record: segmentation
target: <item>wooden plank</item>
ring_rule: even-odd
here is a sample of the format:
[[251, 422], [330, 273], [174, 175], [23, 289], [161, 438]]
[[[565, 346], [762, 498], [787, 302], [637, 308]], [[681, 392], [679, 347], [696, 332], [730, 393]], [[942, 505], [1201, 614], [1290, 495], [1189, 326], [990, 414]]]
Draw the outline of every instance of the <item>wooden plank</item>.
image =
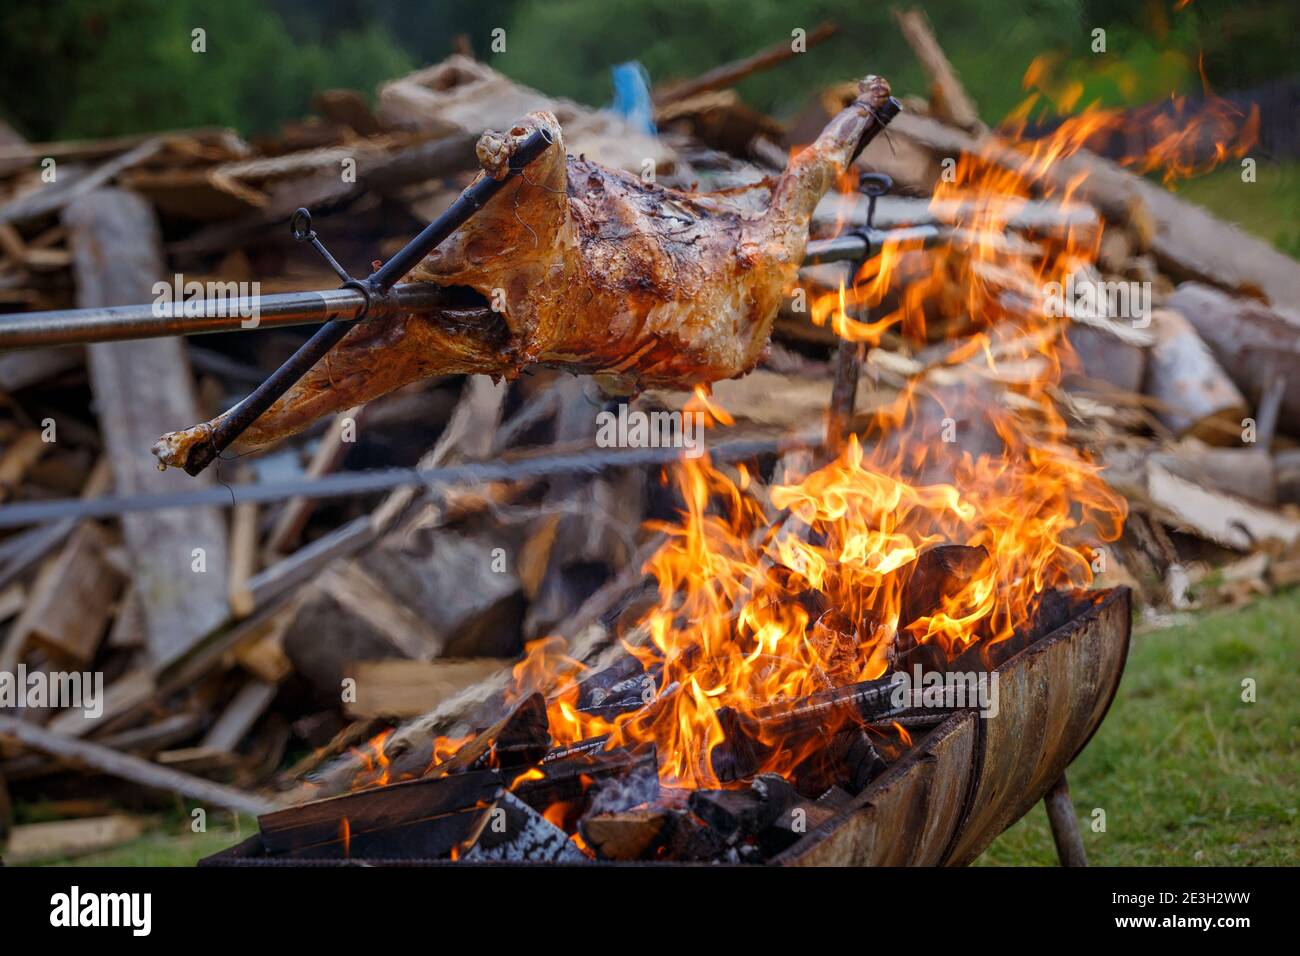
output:
[[[123, 515], [122, 524], [147, 627], [147, 643], [154, 667], [160, 669], [175, 660], [228, 617], [226, 531], [218, 508], [193, 508]], [[192, 489], [197, 481], [179, 471], [159, 472], [149, 448], [158, 437], [181, 421], [201, 420], [183, 343], [179, 338], [100, 344], [88, 347], [92, 386], [105, 445], [112, 463], [116, 492], [125, 496]], [[63, 213], [73, 252], [79, 307], [97, 307], [151, 301], [152, 284], [164, 274], [157, 221], [149, 206], [131, 193], [105, 188], [88, 193]], [[201, 552], [205, 571], [191, 570]]]
[[92, 742], [71, 739], [53, 731], [7, 715], [0, 715], [0, 736], [12, 738], [22, 745], [68, 760], [78, 762], [94, 770], [166, 792], [173, 792], [208, 805], [253, 814], [267, 813], [274, 808], [273, 802], [262, 797], [156, 765], [148, 761]]
[[256, 571], [257, 557], [258, 507], [255, 502], [240, 502], [233, 510], [231, 521], [229, 581], [228, 579], [230, 614], [236, 620], [240, 620], [252, 614], [256, 607], [254, 595], [249, 585], [250, 580]]
[[4, 855], [6, 862], [13, 864], [27, 864], [89, 854], [112, 848], [134, 840], [144, 832], [144, 821], [138, 818], [119, 814], [107, 816], [20, 825], [14, 828], [9, 838]]
[[[341, 464], [350, 446], [344, 439], [346, 435], [345, 423], [350, 420], [354, 425], [359, 424], [364, 406], [357, 406], [336, 415], [326, 433], [321, 439], [305, 472], [304, 479], [314, 479], [331, 472]], [[267, 539], [266, 548], [268, 562], [292, 551], [317, 504], [317, 499], [299, 497], [289, 499], [284, 505]]]
[[106, 533], [97, 525], [86, 521], [75, 531], [61, 553], [43, 566], [33, 586], [31, 595], [9, 638], [20, 655], [27, 641], [34, 641], [80, 666], [88, 665], [95, 656], [123, 578], [105, 561]]
[[270, 705], [279, 689], [277, 684], [253, 679], [244, 685], [222, 712], [220, 716], [200, 742], [200, 747], [230, 752], [236, 750], [240, 742]]
[[7, 500], [22, 483], [27, 473], [50, 448], [50, 443], [44, 441], [40, 429], [32, 429], [22, 433], [13, 441], [7, 444], [0, 456], [0, 501]]
[[20, 197], [0, 207], [0, 222], [19, 222], [73, 207], [89, 197], [123, 171], [154, 155], [164, 145], [160, 138], [151, 138], [83, 175], [57, 182]]
[[398, 718], [415, 717], [427, 712], [456, 693], [493, 675], [510, 669], [513, 663], [510, 659], [488, 658], [455, 659], [438, 658], [427, 661], [403, 660], [358, 661], [348, 666], [347, 673], [356, 680], [357, 700], [344, 705], [345, 714], [353, 718], [393, 717]]
[[55, 716], [48, 724], [48, 730], [64, 737], [75, 738], [87, 735], [103, 726], [116, 717], [144, 703], [153, 696], [155, 689], [153, 677], [147, 669], [141, 668], [116, 679], [104, 690], [102, 712], [98, 718], [87, 717], [81, 709], [68, 709]]
[[1170, 309], [1157, 309], [1151, 317], [1157, 339], [1150, 351], [1145, 392], [1158, 401], [1155, 414], [1175, 436], [1193, 435], [1209, 443], [1219, 445], [1240, 444], [1242, 423], [1247, 411], [1246, 399], [1236, 387], [1193, 327], [1180, 312]]

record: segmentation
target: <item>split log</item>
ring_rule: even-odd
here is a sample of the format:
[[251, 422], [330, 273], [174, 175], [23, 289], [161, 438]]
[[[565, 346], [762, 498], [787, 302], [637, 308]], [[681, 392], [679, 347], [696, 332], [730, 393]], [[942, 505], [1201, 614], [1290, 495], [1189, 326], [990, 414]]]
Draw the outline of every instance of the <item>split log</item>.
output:
[[579, 833], [600, 859], [628, 861], [648, 859], [662, 843], [671, 824], [671, 816], [666, 809], [646, 808], [587, 816], [580, 822]]
[[507, 558], [509, 552], [502, 539], [489, 535], [462, 536], [458, 533], [412, 533], [406, 541], [389, 539], [358, 559], [356, 566], [381, 582], [392, 599], [425, 623], [426, 629], [436, 636], [436, 653], [457, 657], [514, 655], [520, 648], [520, 628], [524, 610], [520, 579]]
[[356, 700], [344, 703], [345, 714], [353, 718], [388, 717], [402, 719], [414, 717], [427, 712], [457, 692], [490, 676], [511, 669], [512, 660], [498, 658], [436, 659], [424, 661], [395, 659], [372, 661], [356, 661], [345, 670], [356, 682]]
[[1156, 463], [1147, 463], [1147, 491], [1150, 501], [1163, 511], [1171, 525], [1241, 552], [1253, 550], [1266, 540], [1277, 539], [1288, 545], [1300, 539], [1300, 521], [1257, 506], [1243, 500], [1209, 490], [1166, 471]]
[[75, 708], [64, 710], [49, 721], [46, 729], [63, 737], [74, 738], [85, 736], [95, 731], [101, 731], [116, 719], [134, 710], [147, 702], [154, 696], [156, 688], [151, 672], [145, 668], [139, 668], [117, 678], [105, 690], [102, 701], [102, 711], [98, 718], [87, 716], [83, 710]]
[[1177, 311], [1161, 309], [1153, 313], [1152, 322], [1156, 340], [1151, 350], [1145, 392], [1158, 401], [1156, 416], [1178, 437], [1191, 434], [1211, 444], [1222, 445], [1240, 442], [1242, 421], [1247, 411], [1246, 401], [1187, 319]]
[[439, 859], [472, 840], [481, 832], [503, 792], [500, 774], [492, 769], [477, 772], [412, 780], [313, 802], [263, 814], [258, 820], [263, 846], [268, 854], [321, 859], [359, 858], [414, 859]]
[[[472, 711], [496, 705], [510, 681], [511, 669], [504, 670], [454, 696], [420, 717], [405, 724], [396, 730], [388, 741], [386, 750], [395, 760], [410, 761], [413, 770], [428, 766], [430, 739], [453, 728]], [[634, 558], [621, 573], [591, 596], [558, 633], [568, 644], [568, 655], [577, 662], [586, 661], [609, 642], [609, 632], [601, 623], [631, 591], [644, 581], [643, 563], [662, 545], [662, 535], [654, 535], [645, 542]], [[349, 754], [341, 757], [323, 770], [312, 783], [319, 793], [334, 793], [348, 786], [361, 768], [356, 755]], [[557, 682], [567, 679], [572, 672], [562, 667], [554, 676]], [[545, 688], [548, 692], [556, 685]]]
[[[162, 668], [178, 658], [228, 616], [225, 527], [216, 507], [132, 513], [121, 519], [135, 574], [133, 578], [143, 604], [149, 651], [155, 667]], [[190, 489], [194, 481], [178, 471], [159, 472], [148, 448], [174, 419], [197, 420], [199, 410], [181, 339], [156, 339], [94, 345], [88, 348], [92, 384], [101, 427], [112, 465], [116, 492], [122, 496]], [[158, 223], [151, 209], [135, 195], [106, 188], [86, 194], [63, 213], [69, 230], [80, 307], [98, 307], [150, 301], [152, 285], [165, 271], [160, 249]], [[189, 576], [185, 587], [176, 587], [177, 573]]]
[[103, 637], [113, 603], [122, 584], [122, 577], [106, 562], [107, 534], [97, 525], [86, 521], [74, 532], [61, 554], [43, 567], [34, 584], [27, 605], [8, 636], [8, 643], [17, 655], [28, 640], [34, 641], [79, 666], [86, 666], [93, 660]]
[[1067, 340], [1078, 358], [1084, 376], [1090, 381], [1102, 382], [1126, 393], [1140, 393], [1147, 373], [1148, 349], [1118, 336], [1100, 326], [1072, 322], [1066, 330]]
[[0, 715], [0, 736], [10, 737], [23, 745], [141, 785], [191, 798], [204, 804], [252, 814], [266, 813], [271, 807], [271, 802], [254, 795], [154, 764], [148, 761], [92, 742], [72, 739], [53, 731], [7, 715]]
[[[320, 576], [318, 581], [310, 585], [283, 631], [281, 646], [296, 673], [314, 689], [320, 703], [337, 702], [341, 684], [353, 661], [398, 658], [428, 660], [441, 652], [444, 638], [404, 602], [392, 596], [376, 576], [363, 572], [359, 567], [332, 567]], [[321, 641], [321, 634], [329, 634], [328, 641]]]
[[1273, 458], [1263, 448], [1220, 448], [1205, 446], [1193, 441], [1181, 443], [1170, 450], [1150, 454], [1149, 459], [1167, 471], [1188, 481], [1263, 505], [1272, 506], [1278, 502]]
[[1201, 284], [1184, 282], [1167, 300], [1167, 306], [1176, 310], [1193, 326], [1244, 394], [1257, 398], [1273, 378], [1284, 380], [1280, 422], [1282, 429], [1300, 438], [1300, 324], [1273, 311], [1254, 300], [1235, 297]]

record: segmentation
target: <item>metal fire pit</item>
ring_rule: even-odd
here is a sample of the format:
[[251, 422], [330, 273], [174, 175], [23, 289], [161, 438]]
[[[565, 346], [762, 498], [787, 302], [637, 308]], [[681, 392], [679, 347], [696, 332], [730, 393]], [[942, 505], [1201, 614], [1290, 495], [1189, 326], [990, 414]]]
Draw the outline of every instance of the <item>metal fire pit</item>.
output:
[[[993, 840], [1044, 798], [1101, 724], [1118, 688], [1128, 651], [1131, 628], [1131, 596], [1127, 587], [1087, 593], [1089, 604], [1067, 622], [999, 665], [999, 709], [996, 717], [981, 718], [975, 709], [960, 710], [936, 727], [832, 819], [807, 833], [800, 841], [768, 862], [772, 865], [819, 866], [918, 866], [967, 865], [977, 858]], [[465, 866], [445, 860], [308, 859], [267, 856], [257, 834], [239, 844], [199, 862], [201, 866]], [[596, 865], [647, 865], [602, 862]]]

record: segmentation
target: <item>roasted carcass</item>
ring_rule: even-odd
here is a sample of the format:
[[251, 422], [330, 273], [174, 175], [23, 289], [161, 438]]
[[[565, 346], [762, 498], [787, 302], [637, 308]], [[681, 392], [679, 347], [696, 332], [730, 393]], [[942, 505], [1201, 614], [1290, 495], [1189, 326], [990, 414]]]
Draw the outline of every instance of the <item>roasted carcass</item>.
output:
[[[538, 125], [548, 128], [555, 145], [415, 269], [407, 279], [472, 290], [497, 312], [496, 323], [457, 321], [455, 312], [377, 317], [362, 322], [242, 436], [235, 449], [254, 447], [300, 430], [322, 415], [366, 402], [414, 380], [434, 375], [478, 373], [508, 377], [535, 363], [595, 375], [611, 390], [627, 393], [645, 386], [687, 387], [746, 374], [760, 360], [784, 293], [792, 286], [803, 257], [812, 211], [879, 123], [876, 113], [890, 96], [888, 84], [877, 76], [861, 81], [858, 98], [830, 122], [816, 141], [793, 158], [760, 210], [733, 192], [705, 194], [668, 189], [565, 153], [560, 126], [550, 112], [532, 112], [506, 133], [486, 132], [476, 146], [483, 176], [505, 177], [512, 150]], [[163, 436], [153, 448], [163, 465], [182, 465], [193, 446], [208, 436], [212, 422]]]

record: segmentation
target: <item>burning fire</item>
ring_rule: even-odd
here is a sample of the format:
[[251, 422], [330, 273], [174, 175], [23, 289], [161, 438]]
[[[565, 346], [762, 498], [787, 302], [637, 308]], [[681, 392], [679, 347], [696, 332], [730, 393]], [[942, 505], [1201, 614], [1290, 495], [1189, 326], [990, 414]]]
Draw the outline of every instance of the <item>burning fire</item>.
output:
[[[885, 675], [901, 649], [931, 643], [949, 657], [1005, 640], [1032, 618], [1037, 597], [1050, 589], [1089, 586], [1095, 548], [1119, 536], [1127, 509], [1091, 460], [1067, 440], [1067, 424], [1054, 401], [1062, 370], [1075, 361], [1063, 336], [1067, 320], [1043, 312], [1042, 291], [1097, 262], [1102, 230], [1070, 227], [1009, 242], [1009, 224], [1033, 197], [1068, 203], [1086, 184], [1085, 174], [1070, 172], [1069, 158], [1124, 122], [1123, 114], [1091, 107], [1042, 139], [1024, 139], [1027, 105], [979, 155], [962, 155], [950, 180], [936, 184], [931, 212], [950, 226], [951, 240], [925, 249], [914, 243], [889, 243], [846, 284], [812, 303], [812, 319], [845, 339], [874, 348], [887, 338], [910, 349], [915, 362], [897, 397], [869, 411], [838, 457], [803, 475], [792, 464], [769, 485], [744, 467], [716, 467], [707, 457], [679, 462], [668, 474], [684, 505], [677, 521], [656, 526], [666, 541], [645, 567], [658, 583], [659, 601], [622, 640], [653, 680], [642, 708], [612, 717], [579, 708], [583, 665], [568, 657], [558, 637], [533, 642], [515, 670], [514, 699], [541, 689], [548, 697], [550, 730], [558, 746], [607, 735], [607, 747], [655, 744], [665, 787], [723, 787], [710, 757], [725, 737], [725, 721], [754, 715], [762, 706]], [[1167, 135], [1124, 165], [1177, 178], [1201, 168], [1190, 148], [1207, 135], [1216, 137], [1215, 161], [1241, 154], [1253, 138], [1254, 115], [1227, 129], [1231, 111], [1212, 101], [1193, 118], [1169, 113]], [[903, 590], [917, 556], [935, 544], [969, 545], [986, 555], [960, 589], [914, 620], [901, 621]], [[817, 742], [763, 741], [773, 745], [760, 770], [789, 773]], [[369, 784], [388, 772], [381, 741], [367, 750]], [[693, 405], [717, 423], [730, 419], [702, 392]], [[433, 764], [454, 753], [458, 741], [438, 740]], [[907, 729], [895, 724], [896, 741], [910, 745]]]

